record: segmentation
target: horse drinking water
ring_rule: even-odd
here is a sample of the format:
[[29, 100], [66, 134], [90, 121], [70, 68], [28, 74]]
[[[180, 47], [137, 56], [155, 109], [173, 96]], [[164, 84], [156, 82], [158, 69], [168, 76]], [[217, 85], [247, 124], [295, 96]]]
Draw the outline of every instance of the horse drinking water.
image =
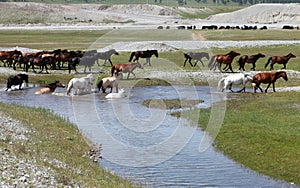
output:
[[[185, 57], [184, 66], [185, 67], [187, 60], [191, 66], [194, 67], [197, 65], [198, 61], [200, 61], [203, 67], [204, 65], [204, 64], [201, 59], [205, 57], [208, 61], [209, 59], [209, 54], [206, 52], [186, 52], [188, 53], [184, 53], [184, 59]], [[191, 62], [192, 58], [193, 59], [195, 60], [195, 64], [193, 66]]]
[[288, 81], [288, 79], [287, 75], [285, 71], [280, 71], [278, 72], [269, 72], [257, 73], [257, 74], [253, 76], [252, 84], [254, 88], [254, 92], [255, 94], [258, 87], [262, 93], [263, 92], [262, 88], [260, 86], [261, 82], [262, 83], [268, 84], [267, 88], [265, 90], [266, 93], [271, 84], [273, 84], [273, 90], [275, 93], [275, 83], [277, 79], [281, 77], [286, 81]]
[[66, 86], [59, 81], [56, 81], [47, 85], [43, 88], [42, 88], [34, 93], [37, 94], [42, 94], [49, 93], [53, 93], [57, 87], [61, 87], [63, 88]]
[[[237, 73], [237, 74], [230, 75], [226, 77], [221, 79], [218, 83], [218, 90], [223, 92], [224, 90], [229, 89], [231, 92], [235, 92], [232, 89], [232, 85], [238, 85], [242, 84], [243, 86], [243, 88], [236, 92], [240, 92], [244, 91], [245, 92], [246, 83], [252, 81], [252, 77], [248, 74], [241, 73]], [[223, 87], [221, 86], [224, 85]]]
[[25, 83], [28, 84], [28, 75], [26, 74], [20, 73], [22, 74], [18, 74], [14, 76], [14, 75], [9, 76], [8, 80], [7, 81], [7, 87], [6, 92], [9, 89], [11, 89], [11, 86], [15, 85], [19, 85], [19, 90], [21, 90], [21, 85], [22, 87], [23, 81], [27, 82]]
[[265, 67], [266, 69], [268, 65], [271, 61], [270, 70], [272, 70], [275, 68], [273, 67], [275, 63], [282, 64], [285, 66], [281, 69], [286, 69], [286, 65], [288, 62], [290, 58], [295, 58], [296, 56], [294, 54], [290, 53], [288, 55], [284, 56], [274, 56], [270, 57], [265, 65]]
[[99, 92], [101, 88], [104, 94], [107, 88], [111, 88], [110, 92], [111, 94], [114, 87], [116, 88], [116, 92], [118, 93], [118, 85], [119, 81], [123, 76], [124, 75], [120, 72], [115, 73], [112, 77], [106, 77], [101, 79], [97, 84], [98, 92]]
[[150, 59], [152, 56], [153, 55], [157, 56], [155, 57], [158, 58], [158, 51], [156, 50], [147, 50], [145, 51], [136, 51], [131, 53], [129, 60], [129, 62], [136, 61], [138, 61], [140, 57], [141, 58], [146, 58], [146, 63], [144, 63], [144, 65], [148, 63], [151, 67], [150, 60]]
[[91, 93], [91, 89], [94, 84], [94, 76], [91, 74], [89, 74], [85, 77], [77, 78], [73, 78], [69, 81], [67, 89], [67, 95], [69, 95], [71, 91], [72, 88], [75, 89], [75, 95], [85, 93]]
[[134, 77], [136, 77], [134, 73], [133, 74], [133, 70], [135, 70], [137, 68], [143, 69], [143, 68], [140, 63], [136, 61], [136, 62], [124, 64], [116, 64], [112, 66], [111, 71], [111, 75], [113, 76], [117, 71], [117, 73], [119, 72], [128, 73], [127, 79], [129, 79], [129, 77], [130, 73], [134, 75]]

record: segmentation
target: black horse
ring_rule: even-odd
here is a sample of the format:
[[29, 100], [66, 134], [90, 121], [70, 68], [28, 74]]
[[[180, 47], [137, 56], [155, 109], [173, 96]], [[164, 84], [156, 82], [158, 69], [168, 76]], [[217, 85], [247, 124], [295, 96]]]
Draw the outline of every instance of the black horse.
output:
[[150, 57], [151, 59], [152, 55], [155, 55], [158, 59], [158, 51], [156, 50], [147, 50], [145, 51], [136, 51], [131, 53], [129, 61], [130, 63], [133, 59], [133, 61], [138, 61], [139, 58], [146, 58], [146, 63], [144, 63], [144, 65], [148, 63], [151, 67], [150, 61]]
[[13, 76], [14, 75], [9, 76], [8, 80], [7, 81], [7, 87], [6, 91], [11, 88], [11, 86], [15, 85], [19, 85], [19, 90], [21, 90], [21, 88], [23, 81], [27, 82], [25, 83], [28, 84], [28, 75], [26, 74], [20, 73], [22, 74], [20, 74]]

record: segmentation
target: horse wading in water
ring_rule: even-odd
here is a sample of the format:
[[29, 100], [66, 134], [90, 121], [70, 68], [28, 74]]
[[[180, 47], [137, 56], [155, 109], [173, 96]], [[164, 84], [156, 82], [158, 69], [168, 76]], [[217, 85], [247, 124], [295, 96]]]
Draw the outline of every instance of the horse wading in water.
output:
[[[244, 91], [245, 92], [246, 83], [252, 81], [252, 77], [250, 75], [242, 73], [238, 73], [236, 74], [230, 75], [224, 78], [220, 79], [220, 81], [218, 83], [218, 90], [223, 92], [224, 91], [227, 89], [228, 89], [232, 92], [235, 92], [232, 89], [232, 85], [243, 85], [243, 88], [236, 92], [240, 92]], [[223, 87], [221, 86], [224, 85]]]
[[23, 81], [25, 81], [26, 84], [28, 84], [28, 75], [26, 74], [20, 73], [22, 74], [18, 74], [14, 76], [13, 75], [9, 76], [8, 80], [7, 81], [7, 87], [6, 92], [9, 89], [11, 89], [11, 86], [15, 85], [19, 85], [19, 90], [23, 89], [21, 88], [22, 86]]
[[252, 66], [251, 70], [255, 70], [256, 65], [255, 65], [258, 59], [260, 58], [264, 58], [265, 56], [264, 54], [258, 53], [259, 54], [251, 55], [244, 55], [239, 58], [238, 62], [239, 66], [239, 70], [245, 71], [245, 67], [244, 69], [246, 63], [252, 64]]
[[[227, 66], [222, 70], [226, 69], [225, 71], [229, 70], [227, 69], [231, 70], [231, 72], [233, 72], [232, 67], [232, 62], [235, 57], [240, 55], [241, 54], [234, 51], [230, 51], [230, 52], [226, 54], [222, 54], [216, 55], [212, 57], [210, 62], [208, 66], [209, 66], [210, 70], [214, 69], [215, 70], [218, 65], [218, 69], [222, 72], [221, 65], [224, 64]], [[227, 67], [228, 65], [228, 68]]]
[[275, 83], [277, 79], [281, 77], [286, 81], [288, 81], [288, 79], [287, 75], [285, 71], [279, 71], [277, 72], [269, 72], [257, 73], [257, 74], [253, 76], [252, 84], [254, 88], [254, 92], [255, 94], [258, 87], [262, 93], [263, 92], [262, 88], [260, 86], [261, 83], [268, 84], [267, 88], [265, 90], [266, 93], [271, 84], [273, 85], [273, 90], [275, 93]]
[[[200, 61], [203, 67], [204, 65], [204, 64], [201, 59], [205, 57], [208, 61], [209, 59], [209, 54], [206, 52], [186, 52], [188, 53], [184, 53], [184, 59], [185, 57], [184, 66], [185, 67], [187, 60], [191, 66], [194, 67], [197, 65], [198, 61]], [[192, 58], [193, 59], [195, 60], [195, 64], [193, 66], [191, 62]]]
[[42, 94], [49, 93], [53, 93], [57, 87], [61, 87], [64, 88], [65, 86], [65, 85], [58, 81], [56, 81], [47, 85], [43, 88], [42, 88], [34, 93], [37, 94]]
[[118, 72], [113, 75], [115, 76], [110, 77], [106, 77], [101, 79], [97, 84], [98, 92], [99, 92], [101, 88], [104, 94], [107, 88], [111, 88], [110, 93], [112, 93], [114, 86], [116, 89], [116, 93], [118, 93], [118, 85], [119, 81], [123, 76], [124, 75], [120, 72]]
[[85, 93], [91, 93], [91, 89], [94, 84], [94, 76], [91, 74], [89, 74], [85, 77], [77, 78], [73, 78], [69, 81], [67, 89], [67, 95], [69, 95], [71, 91], [72, 88], [75, 89], [75, 95]]
[[158, 58], [158, 51], [156, 50], [147, 50], [145, 51], [136, 51], [131, 53], [129, 60], [129, 62], [136, 61], [138, 61], [140, 57], [141, 58], [146, 58], [146, 63], [143, 63], [145, 64], [143, 65], [148, 64], [151, 66], [150, 61], [150, 59], [152, 56], [153, 55], [157, 56], [155, 57]]
[[270, 70], [272, 70], [275, 68], [273, 67], [275, 63], [282, 64], [285, 66], [281, 69], [286, 69], [286, 65], [288, 62], [290, 58], [295, 58], [296, 56], [294, 54], [290, 53], [288, 55], [284, 56], [274, 56], [270, 57], [265, 65], [265, 67], [266, 69], [268, 65], [271, 61]]
[[113, 76], [114, 74], [119, 72], [128, 73], [127, 79], [129, 79], [130, 73], [134, 75], [134, 77], [136, 77], [134, 73], [132, 72], [137, 68], [143, 69], [142, 65], [138, 62], [137, 61], [135, 62], [124, 64], [116, 64], [112, 66], [111, 71], [111, 75]]

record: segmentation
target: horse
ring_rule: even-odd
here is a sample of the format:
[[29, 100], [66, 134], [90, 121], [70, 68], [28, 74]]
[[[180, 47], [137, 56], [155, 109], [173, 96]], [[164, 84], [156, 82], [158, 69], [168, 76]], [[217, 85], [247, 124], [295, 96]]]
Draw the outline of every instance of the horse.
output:
[[249, 55], [244, 55], [239, 58], [238, 62], [239, 66], [239, 70], [241, 70], [245, 71], [245, 68], [244, 67], [246, 63], [251, 63], [252, 65], [252, 66], [251, 70], [255, 71], [255, 69], [256, 65], [255, 65], [257, 60], [260, 58], [264, 58], [265, 56], [264, 54], [260, 53], [257, 54], [248, 56]]
[[43, 88], [42, 88], [34, 93], [37, 94], [42, 94], [49, 93], [53, 93], [57, 87], [61, 87], [63, 88], [66, 86], [59, 81], [56, 81], [47, 85]]
[[[230, 75], [219, 80], [218, 85], [218, 90], [223, 92], [224, 90], [228, 89], [232, 92], [235, 92], [232, 89], [232, 85], [238, 85], [242, 84], [243, 86], [243, 88], [236, 92], [240, 92], [244, 91], [245, 93], [245, 86], [247, 82], [251, 82], [252, 81], [252, 77], [249, 74], [240, 73], [236, 74]], [[225, 85], [222, 87], [223, 83]]]
[[[184, 62], [184, 67], [185, 67], [187, 60], [193, 68], [193, 66], [195, 67], [196, 66], [198, 61], [200, 61], [203, 67], [204, 67], [204, 64], [201, 59], [204, 57], [208, 60], [209, 60], [209, 54], [206, 52], [186, 52], [188, 53], [184, 53], [184, 58], [186, 58]], [[193, 65], [192, 65], [191, 60], [193, 59], [195, 60], [195, 64]]]
[[230, 69], [232, 73], [233, 72], [232, 67], [232, 62], [235, 57], [240, 55], [241, 54], [234, 51], [230, 51], [229, 53], [225, 54], [221, 54], [213, 56], [210, 61], [208, 67], [209, 65], [210, 70], [214, 69], [215, 70], [218, 65], [218, 69], [222, 72], [221, 68], [221, 64], [226, 64], [226, 67], [224, 69], [228, 66], [230, 67], [224, 71], [228, 71], [226, 70]]
[[[109, 61], [112, 67], [113, 65], [113, 64], [111, 60], [111, 56], [114, 55], [119, 55], [119, 53], [114, 49], [110, 49], [112, 50], [109, 50], [105, 52], [97, 52], [96, 56], [98, 60], [99, 58], [100, 59], [104, 60], [103, 66], [105, 65], [107, 61]], [[99, 65], [98, 61], [97, 60], [98, 67]]]
[[20, 56], [22, 56], [22, 52], [18, 50], [15, 50], [11, 51], [0, 51], [0, 62], [1, 60], [4, 64], [5, 67], [7, 62], [9, 66], [12, 65], [13, 61], [19, 57]]
[[270, 57], [265, 65], [265, 67], [266, 69], [268, 65], [271, 61], [270, 70], [271, 70], [275, 69], [273, 67], [275, 63], [282, 64], [285, 66], [281, 69], [286, 69], [286, 65], [288, 62], [290, 58], [295, 58], [296, 56], [294, 54], [290, 53], [288, 55], [284, 56], [274, 56]]
[[141, 58], [146, 58], [146, 63], [144, 63], [144, 65], [148, 63], [151, 67], [150, 60], [150, 59], [152, 56], [153, 55], [157, 56], [155, 57], [158, 58], [158, 51], [156, 50], [147, 50], [145, 51], [138, 51], [132, 52], [130, 56], [129, 61], [130, 63], [133, 59], [133, 61], [138, 61], [140, 57]]
[[255, 94], [258, 87], [262, 93], [263, 92], [262, 88], [260, 86], [261, 83], [268, 84], [267, 88], [265, 90], [266, 93], [271, 84], [273, 84], [273, 90], [275, 93], [275, 83], [277, 79], [281, 77], [286, 81], [288, 81], [288, 79], [287, 75], [285, 71], [279, 71], [277, 72], [269, 72], [257, 73], [257, 74], [253, 76], [252, 84], [254, 88], [254, 92]]
[[67, 95], [71, 95], [70, 94], [72, 88], [75, 89], [75, 95], [84, 93], [91, 93], [91, 87], [93, 86], [94, 82], [94, 76], [91, 74], [89, 74], [85, 77], [77, 78], [73, 78], [69, 81], [67, 89]]
[[124, 89], [119, 89], [121, 90], [117, 93], [110, 93], [105, 96], [106, 99], [114, 99], [125, 98], [126, 97]]
[[111, 71], [111, 75], [113, 76], [115, 72], [121, 72], [125, 73], [129, 72], [128, 73], [127, 79], [129, 79], [130, 72], [131, 73], [136, 77], [134, 73], [133, 74], [133, 70], [135, 70], [137, 68], [143, 69], [142, 65], [138, 62], [137, 61], [135, 62], [124, 64], [116, 64], [112, 66]]
[[6, 91], [11, 88], [11, 86], [15, 85], [19, 85], [19, 90], [21, 90], [21, 85], [22, 87], [23, 81], [27, 82], [25, 83], [28, 84], [28, 75], [26, 74], [21, 73], [14, 76], [14, 75], [9, 76], [9, 78], [7, 80], [7, 87]]
[[120, 72], [115, 73], [112, 77], [106, 77], [101, 79], [97, 84], [98, 92], [99, 92], [101, 88], [104, 94], [107, 88], [111, 88], [110, 92], [111, 94], [114, 86], [116, 89], [117, 94], [118, 92], [118, 85], [119, 81], [123, 76], [124, 75]]

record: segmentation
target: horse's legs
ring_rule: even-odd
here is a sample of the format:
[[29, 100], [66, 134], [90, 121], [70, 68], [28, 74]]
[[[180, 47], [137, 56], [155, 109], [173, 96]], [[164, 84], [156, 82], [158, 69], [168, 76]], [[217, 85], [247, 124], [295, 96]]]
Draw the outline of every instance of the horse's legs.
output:
[[271, 62], [270, 66], [270, 70], [271, 70], [275, 69], [273, 67], [275, 63]]
[[183, 64], [184, 68], [188, 59], [187, 57], [184, 62], [184, 66]]
[[286, 69], [286, 63], [282, 64], [284, 65], [282, 69]]
[[233, 74], [233, 72], [234, 72], [232, 68], [232, 66], [233, 65], [229, 64], [229, 68]]
[[277, 92], [275, 90], [275, 82], [273, 82], [273, 92]]
[[110, 61], [111, 66], [113, 66], [111, 59], [108, 59], [109, 63]]
[[[271, 84], [270, 82], [265, 90], [266, 94], [268, 89], [269, 88]], [[274, 88], [274, 83], [273, 85], [273, 90]]]
[[194, 68], [197, 64], [199, 60], [196, 60], [194, 66], [193, 64]]
[[255, 68], [256, 66], [254, 61], [252, 64], [252, 66], [251, 70], [255, 71]]

